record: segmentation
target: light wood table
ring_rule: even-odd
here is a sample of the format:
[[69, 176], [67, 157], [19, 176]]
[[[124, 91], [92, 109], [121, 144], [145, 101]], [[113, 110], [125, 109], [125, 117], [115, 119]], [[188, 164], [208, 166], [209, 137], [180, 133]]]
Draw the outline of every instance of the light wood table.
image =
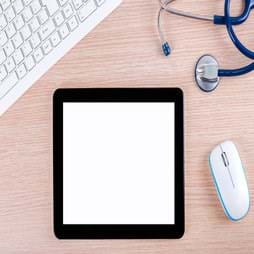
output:
[[[158, 40], [156, 22], [158, 7], [157, 1], [125, 0], [122, 5], [74, 48], [45, 75], [0, 118], [0, 253], [31, 253], [35, 254], [49, 253], [60, 254], [69, 253], [96, 254], [143, 253], [147, 254], [168, 253], [254, 253], [254, 209], [241, 223], [233, 223], [227, 220], [219, 203], [208, 167], [208, 154], [217, 143], [231, 138], [237, 145], [246, 168], [251, 196], [254, 197], [254, 73], [236, 78], [223, 78], [217, 90], [210, 94], [203, 93], [195, 85], [193, 72], [196, 61], [202, 54], [209, 53], [215, 56], [224, 68], [232, 68], [242, 66], [251, 62], [237, 51], [230, 41], [224, 26], [215, 26], [211, 23], [186, 19], [169, 15], [164, 20], [166, 35], [173, 48], [172, 55], [168, 58], [163, 57]], [[186, 233], [182, 240], [146, 240], [68, 241], [60, 241], [55, 238], [53, 231], [53, 202], [52, 191], [53, 187], [52, 148], [52, 96], [55, 89], [62, 87], [145, 87], [181, 87], [185, 94], [185, 151]], [[180, 8], [206, 14], [222, 14], [224, 1], [190, 0], [180, 0], [175, 3]], [[241, 37], [249, 46], [253, 45], [254, 39], [253, 27], [254, 21], [252, 14], [247, 23], [237, 29]]]

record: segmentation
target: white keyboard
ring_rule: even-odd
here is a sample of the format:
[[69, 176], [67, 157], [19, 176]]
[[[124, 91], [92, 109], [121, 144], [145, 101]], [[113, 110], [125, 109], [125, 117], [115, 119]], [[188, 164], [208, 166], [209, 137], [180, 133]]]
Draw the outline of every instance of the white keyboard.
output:
[[6, 111], [21, 95], [70, 49], [120, 4], [121, 0], [0, 0], [0, 115]]

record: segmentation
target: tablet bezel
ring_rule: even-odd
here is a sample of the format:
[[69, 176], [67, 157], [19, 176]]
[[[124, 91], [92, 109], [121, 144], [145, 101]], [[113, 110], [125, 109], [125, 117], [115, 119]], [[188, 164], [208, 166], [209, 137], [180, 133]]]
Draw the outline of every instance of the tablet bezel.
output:
[[[54, 231], [56, 236], [60, 239], [173, 239], [181, 238], [184, 233], [184, 149], [184, 133], [183, 124], [184, 120], [183, 109], [183, 93], [181, 89], [177, 88], [86, 88], [82, 89], [59, 89], [55, 91], [53, 98], [53, 179], [54, 185], [53, 189], [54, 209]], [[110, 225], [106, 224], [100, 225], [70, 225], [63, 224], [63, 102], [175, 102], [175, 198], [175, 224], [165, 225]]]

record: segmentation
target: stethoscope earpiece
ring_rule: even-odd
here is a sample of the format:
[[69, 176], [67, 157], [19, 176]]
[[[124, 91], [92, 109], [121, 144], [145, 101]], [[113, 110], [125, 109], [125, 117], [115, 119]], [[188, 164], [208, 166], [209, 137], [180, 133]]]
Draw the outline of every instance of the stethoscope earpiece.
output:
[[162, 44], [162, 49], [165, 56], [169, 56], [171, 53], [171, 49], [168, 43], [169, 42], [166, 42]]

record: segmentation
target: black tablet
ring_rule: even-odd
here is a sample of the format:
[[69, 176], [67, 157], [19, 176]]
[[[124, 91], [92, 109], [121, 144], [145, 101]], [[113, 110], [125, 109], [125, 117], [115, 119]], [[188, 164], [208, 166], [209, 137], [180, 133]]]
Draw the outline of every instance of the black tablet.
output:
[[157, 239], [180, 238], [184, 232], [184, 151], [183, 118], [183, 94], [180, 89], [162, 88], [97, 88], [95, 89], [60, 89], [55, 92], [53, 99], [53, 142], [54, 186], [54, 230], [57, 237], [61, 239]]

